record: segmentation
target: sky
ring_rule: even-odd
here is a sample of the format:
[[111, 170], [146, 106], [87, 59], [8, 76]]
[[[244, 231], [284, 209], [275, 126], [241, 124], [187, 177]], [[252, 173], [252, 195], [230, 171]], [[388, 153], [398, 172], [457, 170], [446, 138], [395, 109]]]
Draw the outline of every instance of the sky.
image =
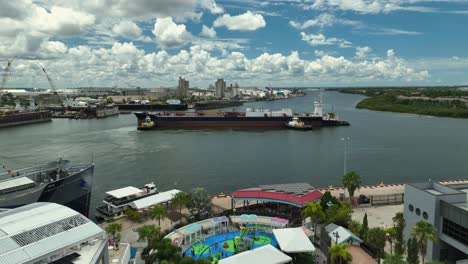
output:
[[[224, 78], [228, 83], [237, 83], [242, 86], [304, 87], [418, 85], [445, 85], [468, 84], [468, 0], [278, 0], [266, 1], [244, 0], [16, 0], [0, 0], [0, 66], [5, 87], [31, 87], [50, 88], [42, 69], [43, 67], [58, 88], [99, 86], [110, 87], [175, 87], [179, 76], [189, 79], [191, 87], [205, 88], [219, 78]], [[7, 70], [8, 61], [15, 59]]]

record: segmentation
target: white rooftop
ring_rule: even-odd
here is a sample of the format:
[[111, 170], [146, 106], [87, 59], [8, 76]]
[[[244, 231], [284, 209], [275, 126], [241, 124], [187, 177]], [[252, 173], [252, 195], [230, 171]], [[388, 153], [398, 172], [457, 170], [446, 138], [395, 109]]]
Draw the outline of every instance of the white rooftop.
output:
[[130, 204], [130, 206], [137, 210], [145, 209], [146, 208], [162, 203], [167, 202], [173, 199], [174, 196], [181, 191], [174, 189], [169, 191], [163, 192], [140, 199], [135, 201]]
[[106, 237], [105, 233], [102, 229], [85, 217], [77, 212], [67, 207], [52, 203], [36, 203], [5, 211], [0, 213], [0, 263], [5, 264], [34, 263], [45, 259], [46, 256], [65, 254], [72, 248], [85, 242], [97, 239], [105, 241]]
[[17, 178], [14, 178], [0, 182], [0, 190], [3, 190], [18, 186], [21, 186], [34, 183], [34, 181], [26, 177], [21, 177]]
[[273, 229], [273, 233], [282, 251], [288, 253], [312, 253], [316, 251], [314, 246], [305, 233], [303, 229], [299, 227], [300, 228], [291, 228], [277, 229]]
[[[359, 243], [359, 244], [363, 242], [360, 238], [355, 235], [349, 230], [343, 227], [340, 226], [328, 233], [328, 235], [335, 244], [337, 240], [337, 244], [347, 243], [351, 242], [352, 245], [353, 241], [355, 243]], [[338, 233], [338, 240], [336, 237], [336, 233]]]
[[127, 187], [126, 187], [110, 191], [106, 192], [106, 194], [107, 194], [114, 197], [118, 199], [125, 197], [126, 197], [139, 194], [143, 192], [143, 191], [135, 187], [129, 186]]
[[218, 264], [248, 264], [252, 263], [265, 264], [282, 264], [291, 262], [292, 258], [282, 252], [269, 244], [264, 246], [251, 250], [243, 252], [227, 258], [219, 260]]

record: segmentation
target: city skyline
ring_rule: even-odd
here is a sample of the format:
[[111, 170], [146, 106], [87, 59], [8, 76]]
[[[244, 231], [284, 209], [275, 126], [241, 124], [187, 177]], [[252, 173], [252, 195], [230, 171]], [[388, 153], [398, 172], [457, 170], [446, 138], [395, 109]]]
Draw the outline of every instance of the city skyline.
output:
[[[295, 87], [338, 86], [451, 85], [468, 83], [468, 52], [465, 48], [468, 38], [464, 26], [468, 20], [468, 3], [457, 0], [414, 1], [392, 0], [335, 0], [221, 1], [207, 0], [141, 1], [118, 0], [106, 1], [22, 1], [0, 2], [0, 23], [1, 27], [0, 48], [0, 66], [6, 79], [5, 87], [33, 87], [48, 88], [49, 84], [41, 68], [45, 68], [58, 87], [114, 86], [169, 87], [177, 86], [178, 75], [188, 79], [193, 87], [206, 87], [220, 77], [228, 83], [238, 82], [250, 86]], [[10, 69], [6, 69], [8, 61], [15, 57]]]

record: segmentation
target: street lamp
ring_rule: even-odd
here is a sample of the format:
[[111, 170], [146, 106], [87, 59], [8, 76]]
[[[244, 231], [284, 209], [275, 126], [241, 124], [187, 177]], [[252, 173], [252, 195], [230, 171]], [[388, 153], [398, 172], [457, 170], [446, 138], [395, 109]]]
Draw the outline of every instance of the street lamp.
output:
[[348, 137], [344, 138], [341, 138], [342, 141], [344, 141], [344, 170], [343, 175], [345, 175], [347, 171], [347, 147], [348, 141], [351, 139]]

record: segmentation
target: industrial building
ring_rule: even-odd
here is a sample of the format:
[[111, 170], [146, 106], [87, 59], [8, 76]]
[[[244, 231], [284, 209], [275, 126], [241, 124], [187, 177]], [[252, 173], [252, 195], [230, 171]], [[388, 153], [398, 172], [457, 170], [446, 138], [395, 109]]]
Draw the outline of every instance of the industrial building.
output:
[[438, 240], [435, 242], [429, 241], [426, 256], [426, 260], [440, 260], [446, 263], [456, 263], [460, 261], [468, 259], [468, 184], [463, 184], [443, 185], [436, 182], [429, 181], [429, 182], [409, 184], [405, 185], [405, 196], [404, 217], [406, 222], [406, 226], [404, 232], [405, 239], [410, 238], [413, 226], [419, 221], [427, 221], [436, 227]]
[[88, 263], [92, 264], [99, 263], [105, 264], [109, 263], [109, 256], [107, 238], [106, 233], [101, 228], [84, 216], [77, 212], [67, 207], [53, 203], [34, 203], [13, 209], [0, 212], [0, 263], [5, 264], [34, 263]]
[[184, 79], [185, 78], [179, 77], [178, 88], [179, 95], [182, 96], [186, 97], [189, 96], [189, 81]]
[[224, 79], [218, 79], [215, 84], [215, 97], [218, 98], [223, 98], [225, 97], [226, 85], [226, 81], [225, 83]]

